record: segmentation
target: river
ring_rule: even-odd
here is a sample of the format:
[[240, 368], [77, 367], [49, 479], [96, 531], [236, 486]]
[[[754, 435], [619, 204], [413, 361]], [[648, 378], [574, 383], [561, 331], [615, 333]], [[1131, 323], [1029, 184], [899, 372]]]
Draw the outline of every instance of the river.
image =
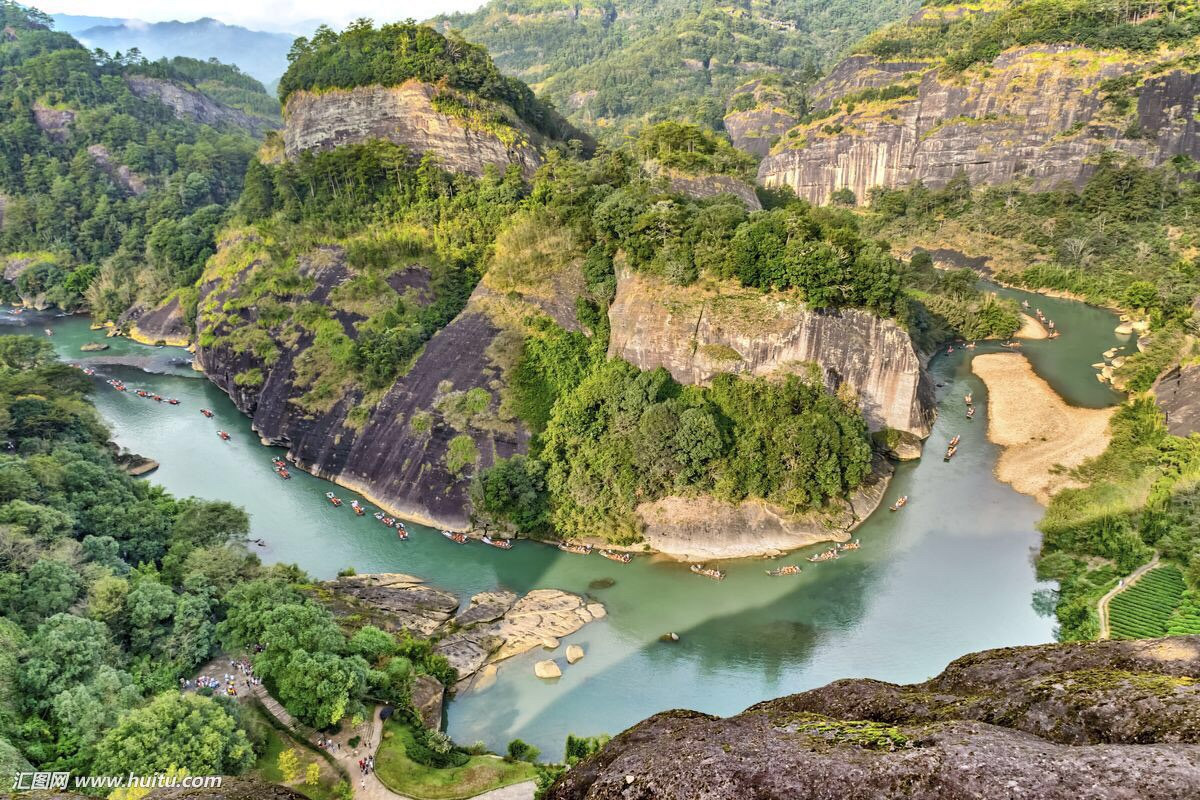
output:
[[[1045, 610], [1053, 585], [1036, 581], [1033, 565], [1041, 507], [992, 477], [998, 450], [986, 441], [986, 389], [970, 371], [969, 355], [999, 349], [994, 343], [935, 357], [929, 368], [939, 387], [941, 412], [922, 461], [899, 466], [884, 503], [909, 494], [911, 503], [899, 513], [879, 512], [857, 531], [863, 548], [827, 564], [802, 561], [818, 547], [774, 561], [747, 560], [722, 564], [729, 576], [720, 584], [690, 574], [683, 565], [642, 557], [626, 567], [594, 556], [574, 556], [524, 541], [505, 553], [474, 543], [459, 547], [419, 524], [406, 544], [370, 517], [331, 507], [322, 496], [331, 485], [296, 470], [290, 482], [278, 479], [269, 460], [281, 451], [263, 446], [229, 399], [186, 365], [187, 352], [104, 338], [82, 319], [5, 313], [0, 313], [2, 333], [55, 331], [52, 340], [63, 359], [97, 365], [95, 402], [119, 444], [162, 463], [148, 478], [176, 495], [228, 500], [250, 511], [253, 534], [268, 543], [255, 549], [266, 562], [293, 562], [319, 578], [331, 578], [341, 569], [409, 572], [462, 595], [500, 587], [520, 591], [548, 586], [590, 595], [605, 604], [609, 615], [562, 642], [581, 644], [588, 655], [551, 683], [533, 677], [533, 662], [548, 656], [539, 650], [503, 663], [495, 686], [457, 698], [448, 709], [449, 733], [460, 743], [482, 741], [498, 751], [517, 736], [557, 757], [567, 734], [614, 734], [657, 711], [682, 707], [726, 716], [761, 700], [812, 688], [842, 677], [868, 677], [897, 682], [925, 680], [962, 654], [991, 647], [1051, 642], [1055, 625]], [[1111, 313], [1079, 304], [1002, 289], [1005, 295], [1040, 305], [1064, 331], [1057, 341], [1028, 342], [1025, 350], [1038, 371], [1071, 403], [1099, 408], [1120, 400], [1088, 367], [1108, 347], [1130, 344], [1112, 332], [1117, 321]], [[106, 376], [182, 401], [173, 407], [110, 389]], [[799, 577], [768, 578], [765, 568], [795, 561], [804, 565]], [[963, 437], [958, 456], [949, 464], [937, 456], [956, 432]], [[980, 409], [974, 421], [965, 421], [962, 395], [972, 390]], [[81, 354], [80, 344], [104, 340], [109, 351]], [[666, 631], [679, 633], [679, 642], [659, 641]], [[217, 437], [219, 428], [233, 434], [227, 443]], [[202, 406], [216, 412], [212, 420], [199, 414]], [[348, 502], [353, 493], [336, 490]]]

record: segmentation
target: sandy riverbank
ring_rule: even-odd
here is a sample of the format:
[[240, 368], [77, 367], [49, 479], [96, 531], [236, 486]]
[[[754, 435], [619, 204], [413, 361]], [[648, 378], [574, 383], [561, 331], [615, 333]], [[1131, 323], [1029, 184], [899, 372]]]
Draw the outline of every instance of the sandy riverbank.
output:
[[1024, 354], [994, 353], [975, 357], [972, 361], [973, 370], [985, 383], [988, 391], [987, 430], [988, 439], [1004, 448], [996, 468], [997, 477], [1020, 492], [1033, 496], [1043, 505], [1047, 504], [1051, 495], [1063, 488], [1076, 485], [1060, 467], [1073, 468], [1103, 452], [1109, 442], [1108, 423], [1116, 408], [1088, 409], [1069, 406], [1034, 370]]
[[1020, 315], [1021, 326], [1014, 338], [1030, 340], [1038, 340], [1048, 338], [1048, 333], [1042, 324], [1030, 315], [1022, 313]]

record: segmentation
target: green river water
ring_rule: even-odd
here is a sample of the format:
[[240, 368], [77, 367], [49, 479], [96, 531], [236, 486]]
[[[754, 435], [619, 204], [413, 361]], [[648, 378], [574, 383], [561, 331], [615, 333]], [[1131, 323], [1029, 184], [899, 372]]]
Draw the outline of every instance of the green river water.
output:
[[[930, 366], [941, 398], [939, 419], [927, 445], [928, 458], [898, 467], [885, 503], [907, 493], [911, 503], [899, 513], [880, 512], [857, 531], [863, 548], [827, 564], [802, 561], [818, 547], [774, 561], [746, 560], [721, 564], [729, 576], [720, 584], [692, 575], [680, 564], [643, 557], [626, 566], [521, 541], [506, 553], [474, 543], [461, 547], [418, 525], [406, 544], [374, 520], [331, 507], [322, 497], [330, 484], [297, 471], [289, 482], [274, 475], [269, 458], [280, 451], [264, 447], [228, 398], [187, 365], [187, 352], [108, 338], [109, 351], [81, 354], [80, 344], [103, 338], [81, 318], [15, 315], [0, 312], [0, 332], [41, 334], [47, 327], [62, 358], [97, 366], [95, 402], [119, 444], [162, 463], [148, 479], [181, 496], [225, 499], [251, 512], [253, 535], [267, 540], [257, 551], [266, 562], [294, 562], [318, 578], [331, 578], [340, 569], [408, 572], [464, 596], [500, 586], [519, 591], [548, 586], [590, 595], [604, 604], [609, 614], [563, 642], [582, 644], [588, 655], [552, 683], [533, 677], [533, 662], [549, 656], [540, 650], [504, 663], [493, 687], [456, 698], [448, 709], [449, 731], [458, 742], [483, 741], [498, 750], [518, 735], [552, 757], [560, 754], [566, 734], [616, 733], [656, 711], [683, 707], [726, 716], [757, 702], [851, 676], [906, 682], [925, 680], [961, 654], [992, 647], [1045, 642], [1053, 639], [1053, 620], [1045, 614], [1045, 594], [1055, 587], [1036, 581], [1033, 565], [1041, 507], [992, 477], [997, 451], [985, 438], [988, 409], [984, 387], [970, 371], [970, 355], [1000, 349], [993, 344], [936, 356]], [[1112, 332], [1117, 321], [1111, 313], [1073, 302], [1002, 290], [1005, 295], [1040, 305], [1065, 333], [1054, 342], [1028, 342], [1024, 349], [1037, 370], [1072, 404], [1101, 408], [1120, 399], [1089, 367], [1108, 347], [1132, 344]], [[181, 401], [172, 407], [113, 390], [104, 381], [109, 376]], [[802, 575], [770, 578], [764, 569], [792, 561], [804, 564]], [[949, 464], [938, 456], [954, 433], [963, 435], [959, 455]], [[965, 421], [962, 395], [970, 389], [980, 407], [974, 421]], [[674, 631], [681, 640], [664, 644], [659, 636]], [[233, 434], [229, 443], [217, 438], [218, 428]], [[215, 411], [214, 420], [200, 415], [202, 406]], [[347, 504], [354, 494], [337, 489]]]

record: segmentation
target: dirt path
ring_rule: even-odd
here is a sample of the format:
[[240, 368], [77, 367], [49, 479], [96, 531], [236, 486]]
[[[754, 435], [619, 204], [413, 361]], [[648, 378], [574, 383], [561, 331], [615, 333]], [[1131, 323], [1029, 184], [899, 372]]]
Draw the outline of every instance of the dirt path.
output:
[[1153, 559], [1136, 570], [1100, 599], [1098, 606], [1100, 625], [1100, 633], [1099, 638], [1103, 640], [1111, 638], [1111, 633], [1109, 615], [1109, 603], [1116, 596], [1132, 586], [1137, 582], [1147, 573], [1159, 565], [1159, 554], [1155, 553]]
[[1091, 409], [1070, 406], [1034, 370], [1025, 356], [1017, 353], [992, 353], [973, 357], [972, 370], [985, 382], [988, 392], [988, 439], [1004, 448], [996, 468], [997, 477], [1020, 492], [1034, 497], [1045, 506], [1052, 495], [1063, 488], [1076, 485], [1068, 475], [1069, 470], [1102, 453], [1109, 443], [1108, 423], [1117, 408]]

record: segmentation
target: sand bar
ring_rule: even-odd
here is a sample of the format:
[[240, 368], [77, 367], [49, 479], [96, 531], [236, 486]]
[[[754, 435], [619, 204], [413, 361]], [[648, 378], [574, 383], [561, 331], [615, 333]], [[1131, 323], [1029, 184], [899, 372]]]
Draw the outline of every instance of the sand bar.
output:
[[1079, 485], [1055, 467], [1060, 466], [1070, 469], [1103, 452], [1109, 443], [1108, 423], [1117, 408], [1089, 409], [1070, 406], [1034, 371], [1027, 358], [1022, 354], [997, 353], [977, 356], [972, 361], [973, 370], [986, 384], [988, 392], [988, 439], [1004, 448], [996, 468], [997, 477], [1020, 492], [1034, 497], [1044, 505], [1061, 488]]
[[1018, 339], [1036, 340], [1048, 338], [1048, 333], [1044, 326], [1031, 316], [1024, 313], [1020, 313], [1021, 327], [1015, 335]]

